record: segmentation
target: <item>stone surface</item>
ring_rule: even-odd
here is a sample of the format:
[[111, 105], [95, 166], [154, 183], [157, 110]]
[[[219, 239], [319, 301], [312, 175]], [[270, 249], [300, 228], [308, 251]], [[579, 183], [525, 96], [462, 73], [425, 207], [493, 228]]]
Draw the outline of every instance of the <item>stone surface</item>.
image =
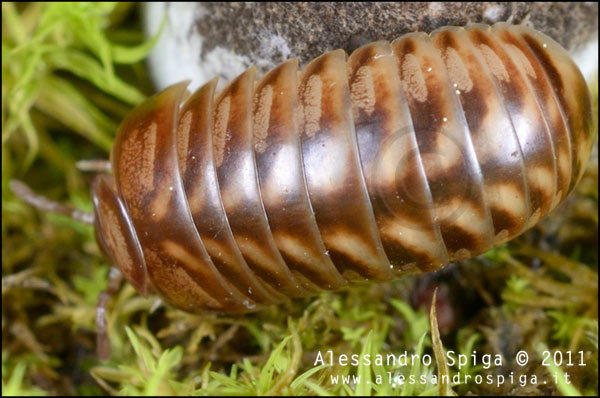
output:
[[198, 5], [206, 10], [203, 17], [196, 19], [196, 29], [205, 39], [204, 52], [210, 51], [218, 45], [225, 46], [239, 53], [247, 55], [256, 63], [264, 59], [271, 59], [274, 64], [295, 55], [305, 62], [327, 51], [337, 48], [352, 49], [348, 46], [353, 36], [363, 36], [367, 41], [386, 40], [391, 41], [404, 33], [418, 31], [430, 32], [441, 26], [452, 25], [462, 26], [468, 23], [508, 21], [517, 24], [527, 20], [535, 28], [547, 34], [569, 49], [573, 49], [597, 32], [597, 3], [422, 3], [401, 3], [397, 2], [383, 3], [301, 3], [209, 3]]
[[[575, 56], [582, 69], [597, 69], [598, 4], [593, 2], [579, 3], [434, 3], [365, 3], [197, 3], [158, 5], [149, 5], [147, 9], [154, 9], [155, 19], [146, 18], [149, 33], [157, 26], [161, 10], [167, 9], [170, 25], [167, 30], [173, 37], [167, 45], [159, 46], [153, 63], [175, 63], [174, 69], [196, 69], [185, 73], [163, 71], [169, 67], [153, 67], [173, 76], [166, 77], [154, 73], [159, 86], [189, 77], [204, 82], [217, 74], [228, 81], [253, 63], [262, 73], [291, 57], [298, 57], [302, 66], [324, 52], [342, 48], [349, 52], [366, 42], [378, 40], [392, 40], [407, 32], [422, 31], [429, 32], [446, 25], [462, 25], [481, 22], [491, 24], [500, 21], [507, 21], [514, 24], [525, 23], [557, 40]], [[196, 63], [192, 67], [183, 63]], [[592, 66], [581, 66], [583, 62]]]

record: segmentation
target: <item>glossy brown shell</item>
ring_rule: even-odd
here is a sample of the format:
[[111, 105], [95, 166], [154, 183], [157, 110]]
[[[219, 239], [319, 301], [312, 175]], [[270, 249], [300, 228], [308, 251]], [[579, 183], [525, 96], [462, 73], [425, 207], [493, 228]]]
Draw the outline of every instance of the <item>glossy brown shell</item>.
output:
[[120, 127], [111, 156], [113, 176], [99, 175], [93, 186], [98, 243], [142, 295], [152, 288], [171, 304], [191, 312], [206, 310], [247, 312], [272, 303], [340, 287], [357, 280], [388, 280], [408, 272], [434, 271], [451, 262], [476, 256], [530, 228], [564, 199], [581, 176], [593, 142], [592, 111], [586, 82], [564, 50], [551, 39], [526, 27], [499, 24], [443, 28], [429, 35], [422, 33], [408, 34], [391, 43], [377, 42], [358, 49], [348, 58], [341, 49], [320, 56], [299, 72], [296, 59], [285, 62], [258, 81], [252, 67], [216, 95], [216, 81], [210, 81], [184, 102], [186, 83], [177, 84], [152, 97], [133, 111]]

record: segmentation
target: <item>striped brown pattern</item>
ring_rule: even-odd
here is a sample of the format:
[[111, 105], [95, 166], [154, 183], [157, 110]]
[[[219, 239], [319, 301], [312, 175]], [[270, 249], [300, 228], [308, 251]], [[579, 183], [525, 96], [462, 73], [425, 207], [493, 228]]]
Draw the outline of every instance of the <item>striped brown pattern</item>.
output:
[[548, 37], [525, 27], [500, 24], [442, 28], [429, 35], [422, 33], [404, 35], [392, 43], [374, 42], [355, 51], [349, 58], [341, 49], [322, 55], [299, 72], [296, 59], [284, 63], [258, 81], [252, 67], [217, 94], [214, 79], [186, 99], [185, 82], [168, 88], [134, 110], [121, 126], [112, 152], [113, 176], [99, 176], [93, 186], [98, 243], [142, 295], [152, 288], [173, 305], [191, 312], [206, 310], [247, 312], [294, 297], [335, 289], [357, 280], [388, 280], [405, 273], [436, 270], [453, 261], [476, 256], [530, 228], [564, 199], [581, 177], [593, 140], [591, 103], [585, 80], [563, 49]]

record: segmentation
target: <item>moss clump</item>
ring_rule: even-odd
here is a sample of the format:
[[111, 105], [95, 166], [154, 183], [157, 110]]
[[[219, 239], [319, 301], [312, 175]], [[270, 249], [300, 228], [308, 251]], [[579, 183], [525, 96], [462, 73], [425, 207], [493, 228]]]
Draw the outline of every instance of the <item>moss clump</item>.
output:
[[[579, 187], [562, 208], [522, 237], [479, 258], [457, 264], [435, 275], [413, 276], [385, 284], [355, 286], [337, 293], [324, 293], [313, 299], [297, 300], [245, 316], [191, 315], [166, 306], [155, 297], [142, 298], [126, 283], [110, 301], [108, 319], [113, 356], [108, 363], [100, 363], [95, 353], [94, 308], [98, 294], [105, 286], [110, 264], [99, 254], [91, 228], [54, 214], [40, 214], [15, 198], [6, 185], [10, 178], [21, 178], [48, 197], [90, 211], [89, 177], [74, 168], [76, 160], [106, 157], [117, 125], [130, 108], [152, 91], [140, 61], [152, 43], [143, 43], [135, 8], [120, 4], [3, 4], [3, 39], [2, 304], [2, 386], [4, 394], [141, 394], [213, 395], [230, 394], [344, 395], [529, 394], [598, 394], [598, 352], [597, 213], [598, 209], [597, 158], [589, 167]], [[330, 349], [337, 360], [340, 354], [429, 355], [432, 363], [394, 364], [360, 363], [356, 366], [329, 365], [327, 354]], [[581, 354], [586, 366], [541, 366], [545, 352], [570, 351]], [[437, 368], [436, 359], [448, 351], [467, 356], [465, 364]], [[388, 382], [390, 376], [426, 377], [427, 384]], [[475, 375], [507, 378], [502, 385], [474, 382]], [[518, 366], [513, 359], [523, 349], [530, 355], [528, 365]], [[484, 355], [503, 357], [502, 365], [486, 366]], [[436, 317], [428, 316], [433, 292], [437, 290]], [[431, 377], [450, 376], [443, 389], [431, 382]], [[568, 372], [572, 385], [553, 375]], [[342, 377], [361, 377], [360, 382], [343, 383]], [[597, 83], [591, 86], [597, 114]], [[316, 361], [320, 352], [326, 361]], [[529, 383], [519, 383], [523, 375]]]

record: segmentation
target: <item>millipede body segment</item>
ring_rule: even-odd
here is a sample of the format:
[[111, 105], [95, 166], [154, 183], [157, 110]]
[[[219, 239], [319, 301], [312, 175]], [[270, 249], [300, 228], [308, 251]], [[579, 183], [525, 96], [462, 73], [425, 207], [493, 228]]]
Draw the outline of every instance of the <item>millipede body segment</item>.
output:
[[135, 109], [121, 125], [111, 155], [113, 175], [99, 174], [93, 185], [96, 233], [99, 244], [141, 294], [153, 289], [174, 306], [192, 312], [203, 311], [246, 312], [290, 298], [310, 295], [361, 280], [385, 281], [406, 273], [436, 270], [451, 262], [476, 256], [532, 227], [568, 195], [582, 175], [593, 141], [593, 116], [587, 84], [567, 54], [555, 41], [529, 28], [500, 23], [493, 26], [477, 25], [404, 35], [392, 43], [378, 41], [358, 49], [349, 57], [341, 50], [324, 54], [299, 71], [297, 60], [288, 60], [258, 80], [252, 67], [216, 94], [214, 79], [186, 99], [186, 83], [171, 86]]

